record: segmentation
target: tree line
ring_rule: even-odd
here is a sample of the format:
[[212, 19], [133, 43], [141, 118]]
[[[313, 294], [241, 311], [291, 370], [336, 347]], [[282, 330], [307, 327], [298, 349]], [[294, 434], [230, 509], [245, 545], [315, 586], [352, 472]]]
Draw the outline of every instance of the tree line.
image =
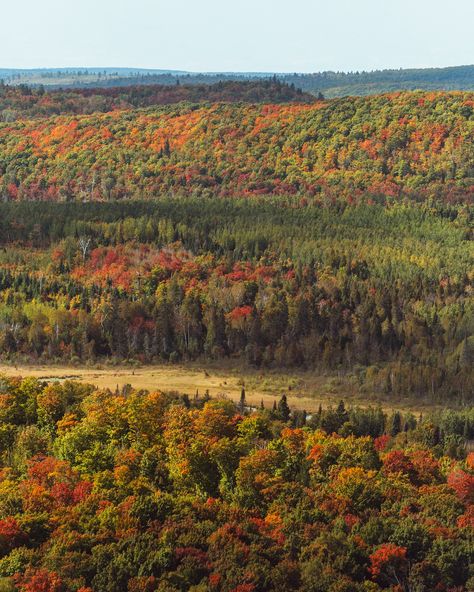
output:
[[0, 122], [9, 122], [26, 119], [35, 119], [61, 115], [78, 115], [99, 112], [103, 113], [184, 102], [193, 103], [239, 102], [252, 103], [314, 103], [315, 97], [277, 79], [254, 80], [242, 82], [227, 81], [209, 85], [188, 85], [177, 83], [171, 86], [153, 85], [139, 85], [126, 87], [49, 90], [42, 86], [36, 88], [23, 84], [15, 86], [0, 85]]

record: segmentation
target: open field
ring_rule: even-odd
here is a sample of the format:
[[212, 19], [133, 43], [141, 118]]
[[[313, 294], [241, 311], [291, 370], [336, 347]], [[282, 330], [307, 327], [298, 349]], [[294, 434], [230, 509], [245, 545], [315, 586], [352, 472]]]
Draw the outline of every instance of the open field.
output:
[[19, 365], [15, 366], [0, 364], [0, 375], [25, 377], [30, 376], [48, 381], [65, 380], [75, 380], [93, 384], [100, 388], [107, 388], [114, 390], [128, 384], [138, 389], [173, 391], [193, 395], [197, 392], [202, 396], [207, 390], [212, 397], [225, 396], [235, 401], [239, 400], [242, 386], [245, 386], [247, 403], [254, 406], [259, 406], [262, 400], [267, 408], [285, 392], [291, 409], [315, 411], [321, 403], [324, 406], [335, 405], [341, 398], [350, 404], [363, 406], [380, 404], [385, 410], [400, 409], [414, 412], [418, 412], [432, 405], [423, 402], [397, 398], [392, 400], [382, 399], [370, 394], [362, 394], [349, 378], [315, 374], [311, 372], [288, 372], [272, 370], [254, 370], [236, 365], [165, 365], [136, 367], [124, 366], [107, 367], [103, 366]]

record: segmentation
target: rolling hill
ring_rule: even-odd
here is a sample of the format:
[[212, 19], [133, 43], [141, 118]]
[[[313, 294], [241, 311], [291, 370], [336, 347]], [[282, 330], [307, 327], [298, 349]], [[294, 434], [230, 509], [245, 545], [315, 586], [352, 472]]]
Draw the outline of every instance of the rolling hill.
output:
[[443, 68], [407, 69], [347, 72], [326, 71], [306, 74], [300, 73], [258, 73], [236, 72], [202, 73], [166, 70], [156, 70], [117, 68], [93, 68], [18, 70], [0, 69], [0, 76], [7, 84], [28, 84], [36, 86], [43, 85], [50, 88], [128, 86], [137, 84], [174, 85], [178, 81], [187, 85], [205, 85], [231, 81], [246, 81], [258, 78], [263, 79], [277, 76], [279, 80], [316, 95], [322, 93], [329, 98], [345, 96], [362, 96], [408, 90], [442, 91], [461, 90], [474, 91], [474, 64]]
[[103, 200], [140, 197], [153, 198], [163, 193], [232, 196], [275, 194], [354, 199], [367, 194], [400, 198], [405, 195], [413, 197], [471, 200], [474, 184], [474, 93], [432, 93], [414, 92], [359, 98], [348, 98], [305, 104], [276, 105], [205, 103], [198, 105], [183, 103], [177, 105], [20, 121], [0, 125], [0, 190], [4, 200]]
[[185, 101], [193, 103], [214, 102], [235, 103], [239, 102], [254, 103], [312, 103], [316, 101], [315, 96], [275, 79], [257, 79], [249, 81], [229, 81], [208, 85], [182, 85], [176, 83], [172, 86], [156, 85], [142, 85], [123, 87], [59, 89], [45, 92], [43, 88], [32, 88], [25, 85], [0, 85], [0, 121], [11, 122], [20, 119], [38, 118], [56, 115], [77, 115], [98, 112], [107, 112], [159, 105], [173, 104]]

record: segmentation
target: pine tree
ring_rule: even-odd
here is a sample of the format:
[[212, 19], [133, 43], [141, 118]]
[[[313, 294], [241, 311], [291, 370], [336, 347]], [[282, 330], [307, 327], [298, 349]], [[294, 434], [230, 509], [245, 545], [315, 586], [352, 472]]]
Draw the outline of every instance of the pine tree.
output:
[[466, 419], [464, 423], [463, 432], [463, 437], [467, 440], [471, 439], [470, 438], [470, 425], [468, 420]]
[[346, 422], [349, 420], [349, 416], [345, 408], [344, 400], [340, 400], [340, 401], [336, 410], [336, 413], [340, 422], [341, 426]]
[[283, 421], [288, 421], [290, 417], [290, 409], [287, 402], [287, 398], [285, 394], [283, 394], [278, 404], [278, 405], [277, 409], [280, 416]]
[[245, 389], [244, 386], [241, 390], [240, 400], [239, 405], [239, 410], [242, 415], [243, 415], [245, 411], [246, 401], [246, 396]]
[[401, 415], [398, 411], [393, 414], [391, 418], [389, 434], [393, 437], [400, 433], [402, 428], [402, 420]]

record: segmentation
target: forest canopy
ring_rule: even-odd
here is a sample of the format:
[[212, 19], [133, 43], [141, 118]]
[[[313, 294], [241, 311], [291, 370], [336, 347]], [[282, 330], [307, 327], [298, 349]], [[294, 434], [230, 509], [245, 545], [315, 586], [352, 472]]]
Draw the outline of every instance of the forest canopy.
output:
[[474, 488], [474, 455], [465, 453], [465, 440], [474, 436], [473, 410], [447, 411], [421, 418], [395, 411], [389, 416], [379, 408], [347, 408], [342, 400], [336, 408], [321, 408], [313, 415], [291, 412], [284, 395], [271, 409], [248, 410], [244, 392], [239, 407], [228, 400], [174, 393], [134, 391], [130, 386], [112, 393], [79, 383], [49, 384], [30, 379], [0, 377], [0, 585], [4, 591], [33, 592], [395, 592], [402, 590], [470, 592], [474, 584], [472, 539]]
[[108, 200], [130, 198], [153, 198], [166, 193], [228, 196], [293, 195], [308, 198], [345, 198], [352, 202], [367, 194], [418, 199], [436, 198], [452, 201], [470, 201], [474, 191], [474, 93], [427, 93], [417, 92], [362, 98], [349, 98], [305, 104], [260, 105], [256, 104], [181, 104], [177, 105], [10, 122], [0, 123], [0, 194], [4, 200]]
[[[28, 87], [19, 73], [11, 86], [0, 84], [0, 361], [3, 365], [56, 366], [53, 380], [0, 376], [0, 592], [472, 592], [474, 588], [474, 266], [474, 92], [432, 92], [431, 85], [469, 87], [472, 68], [452, 70], [270, 76], [263, 79], [164, 72], [54, 72], [57, 85], [77, 84], [85, 88]], [[189, 365], [239, 371], [239, 403], [195, 389], [190, 393], [138, 390], [129, 384], [106, 390], [58, 376], [64, 369], [103, 366], [119, 383], [124, 367]], [[331, 398], [344, 388], [363, 407], [344, 402], [302, 410], [323, 392], [300, 398], [290, 374], [319, 381]], [[258, 376], [268, 402], [263, 378], [279, 373], [284, 392], [268, 406], [248, 404], [246, 379]], [[363, 94], [422, 84], [426, 90], [326, 99], [321, 95]]]
[[203, 102], [246, 103], [315, 103], [315, 97], [277, 79], [271, 79], [236, 82], [231, 81], [221, 82], [211, 85], [186, 85], [176, 84], [172, 86], [150, 85], [137, 85], [126, 87], [72, 89], [66, 90], [46, 90], [43, 86], [32, 88], [22, 84], [15, 86], [0, 85], [0, 121], [10, 122], [20, 119], [39, 118], [57, 115], [103, 113], [114, 111], [184, 102], [197, 103]]

